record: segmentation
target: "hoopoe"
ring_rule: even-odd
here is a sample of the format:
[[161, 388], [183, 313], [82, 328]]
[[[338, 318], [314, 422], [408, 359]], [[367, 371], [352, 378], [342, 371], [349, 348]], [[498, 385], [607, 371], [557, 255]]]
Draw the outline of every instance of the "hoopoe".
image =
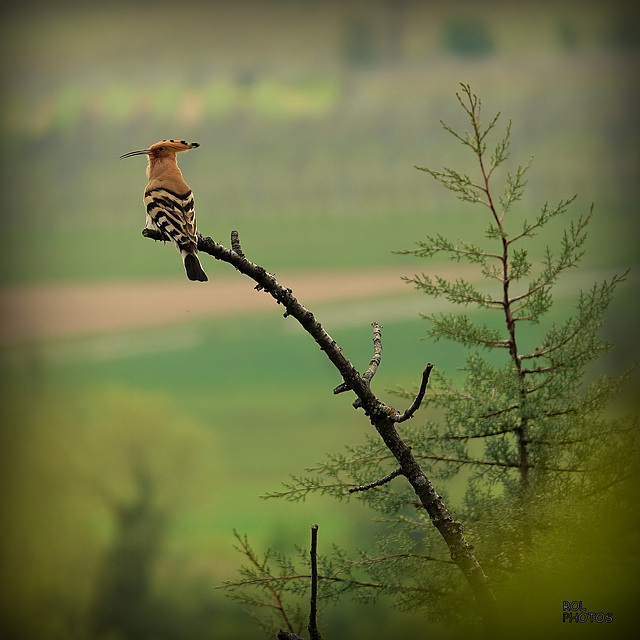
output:
[[125, 158], [137, 155], [148, 155], [147, 173], [148, 181], [144, 194], [144, 203], [146, 210], [146, 228], [160, 232], [165, 238], [172, 241], [183, 259], [187, 277], [193, 281], [208, 281], [207, 276], [203, 270], [197, 255], [197, 232], [194, 207], [194, 199], [191, 189], [185, 181], [176, 161], [176, 153], [199, 147], [199, 143], [173, 140], [162, 140], [145, 149], [124, 154], [119, 158]]

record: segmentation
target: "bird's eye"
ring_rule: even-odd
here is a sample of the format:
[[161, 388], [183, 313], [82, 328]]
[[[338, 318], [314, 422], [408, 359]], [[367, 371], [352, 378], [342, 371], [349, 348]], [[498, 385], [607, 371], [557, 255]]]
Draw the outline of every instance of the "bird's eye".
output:
[[165, 148], [161, 146], [160, 148], [159, 146], [157, 150], [159, 151], [163, 151], [164, 149]]

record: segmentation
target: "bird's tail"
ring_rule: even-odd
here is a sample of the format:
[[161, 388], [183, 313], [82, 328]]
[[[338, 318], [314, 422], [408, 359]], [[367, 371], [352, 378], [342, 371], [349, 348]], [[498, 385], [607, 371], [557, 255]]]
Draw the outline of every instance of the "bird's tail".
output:
[[197, 255], [191, 253], [183, 252], [184, 264], [187, 276], [192, 281], [202, 281], [200, 282], [209, 281], [202, 267]]

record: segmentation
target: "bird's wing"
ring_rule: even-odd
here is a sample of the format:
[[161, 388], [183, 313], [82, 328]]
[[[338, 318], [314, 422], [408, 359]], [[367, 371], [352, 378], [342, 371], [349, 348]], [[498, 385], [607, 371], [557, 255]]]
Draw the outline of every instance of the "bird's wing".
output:
[[197, 232], [195, 219], [194, 202], [191, 190], [182, 195], [165, 188], [155, 188], [145, 191], [144, 202], [148, 216], [160, 232], [176, 244], [179, 249], [192, 249], [197, 247]]

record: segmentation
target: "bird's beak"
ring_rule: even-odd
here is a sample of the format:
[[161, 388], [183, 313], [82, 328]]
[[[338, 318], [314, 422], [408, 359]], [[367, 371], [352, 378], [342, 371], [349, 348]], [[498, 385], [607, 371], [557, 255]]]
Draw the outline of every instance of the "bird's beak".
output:
[[119, 158], [121, 159], [126, 158], [138, 155], [147, 155], [151, 153], [152, 152], [148, 149], [144, 149], [142, 150], [134, 151], [124, 154]]

